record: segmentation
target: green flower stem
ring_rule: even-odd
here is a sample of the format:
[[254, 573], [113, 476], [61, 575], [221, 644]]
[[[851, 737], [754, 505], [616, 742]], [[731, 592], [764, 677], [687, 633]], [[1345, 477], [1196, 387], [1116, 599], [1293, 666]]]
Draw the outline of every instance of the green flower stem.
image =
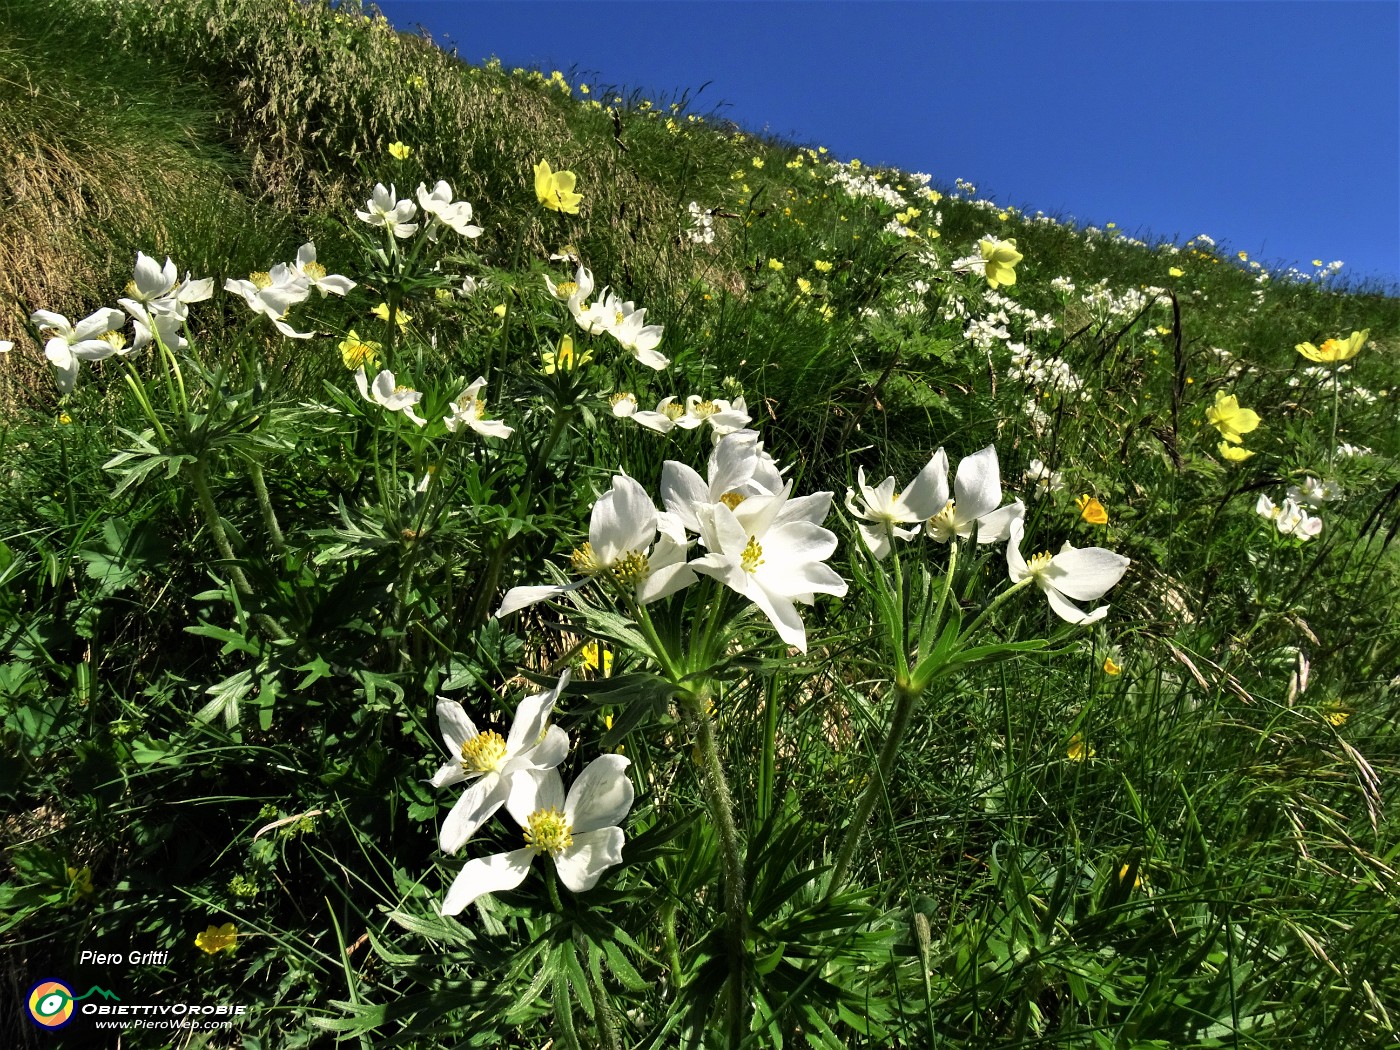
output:
[[895, 544], [891, 525], [890, 550], [894, 579], [894, 591], [892, 607], [896, 622], [893, 626], [894, 632], [894, 651], [897, 675], [901, 680], [908, 678], [907, 637], [907, 609], [901, 565], [898, 548]]
[[682, 981], [682, 971], [676, 931], [676, 901], [670, 900], [662, 907], [661, 916], [664, 947], [667, 965], [671, 973], [673, 995], [678, 995]]
[[[202, 512], [219, 554], [229, 565], [229, 575], [238, 593], [246, 598], [252, 596], [253, 590], [241, 568], [235, 561], [235, 555], [225, 531], [208, 483], [206, 463], [202, 457], [195, 460], [189, 468]], [[274, 639], [285, 640], [289, 635], [269, 616], [259, 613], [255, 618], [261, 627]]]
[[911, 683], [896, 682], [894, 689], [894, 709], [886, 738], [879, 757], [874, 775], [869, 779], [858, 803], [854, 816], [848, 827], [829, 882], [828, 897], [839, 890], [845, 879], [868, 820], [878, 799], [884, 794], [898, 756], [903, 737], [923, 692], [922, 688]]
[[250, 464], [250, 474], [257, 501], [264, 518], [275, 553], [284, 554], [286, 550], [286, 543], [275, 514], [266, 484], [261, 464], [254, 460]]
[[993, 611], [1010, 598], [1031, 584], [1034, 580], [1034, 576], [1029, 575], [997, 595], [969, 626], [959, 635], [958, 642], [960, 648], [975, 632], [990, 615]]
[[733, 801], [720, 759], [712, 719], [704, 707], [706, 698], [698, 697], [699, 708], [695, 715], [698, 732], [698, 742], [704, 769], [703, 781], [708, 803], [720, 840], [723, 869], [722, 884], [726, 921], [726, 944], [730, 973], [727, 1002], [728, 1046], [737, 1047], [742, 1040], [745, 1023], [746, 992], [745, 953], [747, 906], [743, 860], [733, 813]]
[[154, 431], [161, 445], [170, 445], [168, 433], [152, 406], [144, 385], [139, 375], [128, 361], [122, 361], [126, 368], [125, 381], [136, 398], [144, 416], [151, 422]]
[[600, 977], [592, 965], [586, 965], [584, 969], [589, 987], [594, 1003], [594, 1014], [602, 1047], [606, 1050], [622, 1050], [612, 1015], [612, 1005]]
[[775, 790], [776, 768], [776, 737], [779, 711], [778, 694], [779, 674], [774, 674], [768, 677], [765, 701], [765, 720], [758, 788], [758, 818], [765, 821], [772, 812]]
[[1338, 363], [1333, 363], [1333, 416], [1330, 442], [1328, 452], [1328, 467], [1330, 472], [1333, 465], [1337, 447], [1337, 437], [1339, 410], [1339, 382]]

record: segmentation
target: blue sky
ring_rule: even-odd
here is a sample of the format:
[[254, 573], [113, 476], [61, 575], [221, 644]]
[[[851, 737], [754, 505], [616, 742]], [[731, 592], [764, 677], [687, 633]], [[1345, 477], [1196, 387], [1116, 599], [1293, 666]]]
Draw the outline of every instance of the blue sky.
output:
[[811, 2], [685, 2], [386, 0], [378, 5], [400, 30], [420, 25], [474, 63], [496, 54], [507, 65], [569, 70], [593, 85], [620, 85], [669, 98], [688, 89], [702, 112], [711, 109], [747, 128], [830, 148], [838, 157], [932, 173], [937, 184], [965, 178], [997, 202], [1182, 241], [1202, 232], [1268, 263], [1346, 262], [1342, 275], [1400, 283], [1400, 4], [1392, 2]]

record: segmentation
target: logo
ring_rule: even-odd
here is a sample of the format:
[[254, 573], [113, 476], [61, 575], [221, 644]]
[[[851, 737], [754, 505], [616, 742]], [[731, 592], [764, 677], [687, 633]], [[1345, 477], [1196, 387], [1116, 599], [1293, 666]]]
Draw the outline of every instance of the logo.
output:
[[27, 1006], [31, 1018], [37, 1025], [49, 1029], [57, 1029], [65, 1026], [71, 1021], [75, 1012], [75, 1003], [96, 994], [106, 999], [121, 1001], [113, 992], [94, 985], [81, 996], [75, 996], [70, 988], [62, 982], [50, 979], [39, 982], [33, 986], [27, 995]]

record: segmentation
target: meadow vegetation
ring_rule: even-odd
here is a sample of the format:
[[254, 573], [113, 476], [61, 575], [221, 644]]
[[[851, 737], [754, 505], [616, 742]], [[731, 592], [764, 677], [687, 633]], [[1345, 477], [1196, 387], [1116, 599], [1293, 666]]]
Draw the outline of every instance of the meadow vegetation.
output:
[[[1175, 244], [984, 200], [973, 186], [754, 135], [701, 108], [551, 73], [467, 64], [352, 3], [280, 0], [11, 0], [0, 12], [0, 450], [0, 794], [5, 799], [0, 924], [7, 996], [21, 1004], [33, 981], [75, 972], [80, 945], [169, 949], [169, 963], [120, 974], [123, 1000], [248, 1003], [250, 1016], [198, 1046], [737, 1047], [1255, 1047], [1400, 1045], [1396, 788], [1400, 686], [1400, 299], [1318, 260], [1309, 272], [1273, 269], [1203, 235]], [[4, 1046], [52, 1039], [19, 1012], [0, 1021]], [[122, 1045], [169, 1046], [170, 1033], [136, 1031]]]

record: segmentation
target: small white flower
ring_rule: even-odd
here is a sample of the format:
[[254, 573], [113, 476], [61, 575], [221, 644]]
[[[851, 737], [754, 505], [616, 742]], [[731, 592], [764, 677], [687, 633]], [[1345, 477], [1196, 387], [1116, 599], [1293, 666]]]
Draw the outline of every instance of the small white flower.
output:
[[1008, 573], [1012, 583], [1019, 583], [1029, 577], [1043, 590], [1053, 611], [1069, 623], [1086, 624], [1096, 622], [1106, 616], [1110, 606], [1104, 605], [1086, 614], [1075, 601], [1094, 602], [1120, 581], [1130, 563], [1129, 559], [1100, 547], [1076, 548], [1066, 542], [1059, 553], [1052, 556], [1047, 552], [1035, 555], [1028, 565], [1019, 551], [1025, 529], [1023, 519], [1017, 518], [1010, 523], [1007, 550]]
[[296, 260], [292, 267], [293, 272], [319, 291], [322, 298], [329, 294], [343, 296], [356, 286], [354, 282], [344, 276], [328, 274], [324, 266], [317, 262], [316, 251], [314, 242], [307, 242], [298, 249]]
[[449, 405], [449, 413], [443, 421], [449, 431], [455, 432], [462, 424], [483, 435], [504, 438], [508, 438], [514, 430], [499, 420], [488, 420], [482, 417], [485, 410], [485, 401], [477, 396], [487, 380], [483, 377], [479, 377], [456, 399]]
[[532, 798], [511, 796], [506, 808], [525, 832], [525, 848], [468, 862], [453, 882], [442, 905], [442, 915], [456, 915], [482, 895], [512, 889], [524, 881], [535, 855], [548, 854], [554, 863], [560, 881], [574, 894], [592, 889], [607, 869], [621, 863], [625, 837], [620, 825], [633, 804], [634, 790], [626, 774], [630, 759], [612, 753], [598, 757], [584, 769], [565, 796], [562, 780], [554, 769], [537, 780], [525, 781], [535, 787]]
[[614, 476], [611, 489], [595, 502], [590, 518], [589, 541], [571, 554], [571, 566], [582, 578], [572, 584], [516, 587], [508, 591], [494, 615], [501, 618], [528, 606], [578, 589], [595, 577], [606, 578], [621, 586], [631, 586], [637, 603], [648, 604], [668, 596], [697, 581], [693, 571], [684, 563], [687, 541], [682, 524], [670, 513], [659, 513], [641, 484], [626, 475]]
[[[708, 458], [708, 478], [702, 478], [690, 465], [668, 460], [663, 465], [661, 487], [663, 505], [692, 533], [702, 532], [699, 508], [722, 503], [735, 508], [750, 496], [779, 494], [784, 486], [782, 475], [770, 456], [763, 452], [756, 431], [738, 431], [720, 438]], [[813, 497], [791, 502], [795, 506], [802, 506]], [[824, 508], [817, 522], [826, 516]]]
[[633, 411], [627, 414], [638, 424], [662, 434], [667, 433], [679, 424], [685, 417], [685, 407], [677, 402], [676, 396], [672, 395], [661, 400], [654, 410]]
[[356, 211], [357, 218], [373, 226], [382, 226], [389, 230], [395, 238], [406, 239], [418, 230], [418, 224], [409, 222], [416, 214], [417, 208], [411, 200], [397, 198], [396, 191], [392, 186], [386, 189], [381, 182], [375, 186], [365, 211]]
[[548, 724], [554, 706], [571, 675], [566, 668], [553, 688], [521, 700], [506, 739], [493, 731], [480, 732], [459, 702], [439, 697], [437, 707], [440, 731], [452, 759], [438, 769], [429, 783], [438, 788], [469, 782], [470, 786], [454, 805], [440, 830], [439, 846], [445, 853], [454, 853], [504, 804], [516, 796], [527, 804], [534, 796], [534, 784], [526, 783], [554, 770], [567, 754], [569, 744], [566, 732]]
[[412, 388], [396, 384], [395, 374], [386, 369], [378, 372], [371, 387], [362, 364], [355, 372], [355, 382], [362, 396], [365, 400], [374, 402], [391, 411], [401, 412], [419, 427], [426, 426], [426, 420], [416, 414], [413, 408], [423, 397], [422, 393]]
[[611, 410], [614, 416], [620, 418], [631, 418], [638, 412], [639, 403], [635, 394], [628, 392], [620, 392], [612, 395], [610, 401]]
[[1061, 474], [1048, 468], [1040, 459], [1036, 458], [1030, 461], [1025, 476], [1026, 481], [1034, 486], [1034, 495], [1043, 496], [1050, 492], [1062, 491], [1064, 485]]
[[1340, 499], [1343, 493], [1340, 485], [1333, 481], [1325, 481], [1306, 475], [1301, 486], [1288, 486], [1287, 497], [1301, 505], [1316, 509], [1324, 503]]
[[311, 288], [309, 281], [286, 264], [278, 263], [265, 275], [255, 275], [256, 280], [226, 279], [225, 290], [241, 295], [251, 310], [270, 319], [281, 333], [289, 338], [310, 339], [315, 332], [299, 333], [285, 319], [291, 307], [305, 301], [309, 297]]
[[0, 353], [8, 353], [13, 350], [14, 342], [7, 340], [0, 340]]
[[709, 553], [690, 563], [695, 571], [713, 577], [750, 600], [766, 615], [783, 641], [805, 653], [807, 647], [805, 626], [793, 603], [814, 604], [817, 592], [841, 596], [847, 592], [847, 582], [824, 562], [837, 548], [837, 537], [819, 524], [826, 515], [833, 493], [823, 492], [789, 502], [790, 483], [777, 495], [753, 495], [738, 501], [732, 509], [727, 500], [694, 507], [694, 513], [699, 518], [701, 543]]
[[81, 362], [102, 360], [116, 353], [116, 345], [102, 336], [123, 327], [125, 320], [121, 311], [111, 308], [102, 308], [89, 315], [74, 326], [62, 315], [39, 309], [31, 315], [31, 322], [37, 326], [41, 334], [48, 332], [52, 333], [45, 345], [45, 357], [58, 371], [57, 380], [63, 393], [71, 393], [75, 386]]
[[[975, 531], [978, 544], [1004, 541], [1008, 537], [1010, 524], [1024, 517], [1025, 507], [1019, 499], [1004, 507], [1000, 507], [1002, 493], [998, 460], [994, 446], [989, 446], [960, 461], [954, 481], [953, 496], [928, 522], [927, 534], [938, 542], [950, 542], [954, 537], [969, 538]], [[940, 462], [942, 466], [941, 491], [946, 499], [946, 455]]]
[[445, 225], [461, 236], [473, 239], [482, 235], [482, 228], [471, 223], [473, 215], [472, 205], [464, 201], [454, 201], [452, 186], [441, 179], [430, 193], [422, 182], [417, 189], [417, 200], [425, 214], [432, 216], [435, 221], [428, 226], [426, 234], [430, 241], [436, 241], [438, 226]]
[[617, 304], [612, 325], [607, 330], [641, 364], [656, 370], [663, 370], [670, 364], [670, 360], [656, 350], [663, 333], [663, 326], [645, 324], [646, 308], [636, 309], [631, 302]]
[[891, 536], [909, 541], [918, 533], [922, 522], [940, 512], [948, 502], [947, 461], [945, 452], [940, 448], [911, 484], [904, 491], [896, 491], [896, 479], [890, 475], [877, 489], [867, 485], [862, 466], [858, 468], [857, 483], [866, 509], [858, 510], [855, 504], [855, 490], [849, 487], [844, 504], [849, 514], [860, 519], [859, 528], [868, 548], [877, 560], [884, 560], [891, 548]]
[[1285, 535], [1292, 535], [1305, 541], [1320, 534], [1323, 528], [1323, 521], [1318, 517], [1308, 515], [1296, 500], [1287, 497], [1281, 505], [1275, 505], [1267, 495], [1261, 493], [1256, 503], [1256, 512], [1268, 520], [1273, 521], [1279, 533]]

